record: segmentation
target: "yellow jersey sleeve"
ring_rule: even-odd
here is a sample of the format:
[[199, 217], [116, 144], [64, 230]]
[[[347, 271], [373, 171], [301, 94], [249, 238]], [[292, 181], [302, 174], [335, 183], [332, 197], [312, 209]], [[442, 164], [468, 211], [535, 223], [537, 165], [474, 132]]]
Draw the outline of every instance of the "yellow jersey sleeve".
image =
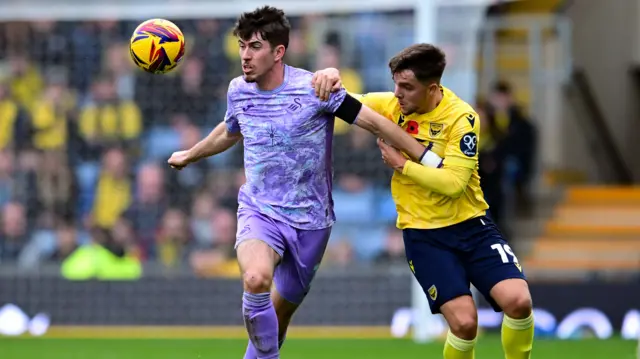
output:
[[472, 175], [472, 169], [461, 167], [453, 167], [440, 169], [428, 167], [415, 163], [411, 161], [407, 161], [403, 169], [402, 174], [408, 177], [421, 187], [426, 189], [449, 197], [456, 198], [460, 197], [464, 192]]
[[448, 166], [456, 166], [474, 169], [477, 167], [478, 159], [478, 147], [480, 128], [479, 120], [477, 114], [473, 113], [465, 113], [455, 121], [452, 128], [446, 145], [443, 164], [445, 168]]
[[362, 94], [358, 94], [348, 93], [352, 96], [360, 101], [364, 105], [370, 108], [376, 112], [389, 119], [392, 120], [393, 111], [393, 107], [395, 96], [392, 92], [374, 92], [372, 93]]

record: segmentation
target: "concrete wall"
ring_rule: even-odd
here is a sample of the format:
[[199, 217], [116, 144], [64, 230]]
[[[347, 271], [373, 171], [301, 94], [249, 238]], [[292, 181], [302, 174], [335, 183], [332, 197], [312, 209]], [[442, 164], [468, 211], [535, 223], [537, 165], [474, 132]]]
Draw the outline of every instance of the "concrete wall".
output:
[[[593, 88], [599, 104], [604, 111], [611, 131], [622, 152], [628, 166], [632, 168], [636, 177], [636, 181], [640, 181], [640, 155], [640, 140], [639, 136], [640, 126], [640, 94], [629, 71], [633, 62], [640, 63], [640, 20], [640, 0], [574, 0], [568, 7], [567, 12], [573, 23], [573, 53], [575, 65], [584, 69]], [[577, 130], [574, 125], [568, 124], [563, 131], [567, 140], [565, 156], [574, 158], [580, 154], [589, 155], [581, 141], [571, 141], [572, 131]], [[564, 158], [570, 162], [571, 158]]]

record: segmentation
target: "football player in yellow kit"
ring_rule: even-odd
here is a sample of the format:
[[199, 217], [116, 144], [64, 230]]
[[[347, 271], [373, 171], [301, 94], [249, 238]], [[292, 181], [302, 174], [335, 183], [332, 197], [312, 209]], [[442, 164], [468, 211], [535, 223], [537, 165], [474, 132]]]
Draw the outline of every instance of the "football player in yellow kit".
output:
[[[534, 327], [531, 297], [524, 273], [514, 253], [491, 218], [481, 189], [478, 171], [478, 149], [480, 122], [476, 110], [440, 83], [446, 64], [445, 54], [438, 48], [428, 44], [416, 44], [405, 49], [390, 60], [389, 65], [395, 84], [394, 92], [371, 93], [358, 96], [361, 102], [400, 126], [429, 149], [426, 153], [434, 158], [421, 160], [421, 164], [411, 161], [399, 151], [380, 140], [378, 142], [384, 162], [395, 170], [391, 185], [392, 195], [398, 211], [397, 226], [402, 230], [408, 264], [428, 298], [432, 312], [443, 314], [450, 327], [444, 350], [444, 359], [473, 359], [477, 332], [477, 311], [470, 290], [470, 282], [478, 289], [497, 312], [505, 312], [502, 327], [502, 343], [506, 359], [528, 359], [532, 350]], [[325, 69], [316, 73], [313, 80], [317, 95], [322, 99], [341, 85], [337, 69]]]

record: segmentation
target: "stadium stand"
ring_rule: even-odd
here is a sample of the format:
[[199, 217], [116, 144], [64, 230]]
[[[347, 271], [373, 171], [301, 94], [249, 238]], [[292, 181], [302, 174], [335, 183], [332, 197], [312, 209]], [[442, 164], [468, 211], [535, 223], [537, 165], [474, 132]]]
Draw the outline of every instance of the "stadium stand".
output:
[[551, 218], [547, 223], [543, 235], [534, 242], [532, 252], [524, 264], [528, 271], [546, 273], [551, 277], [561, 278], [562, 274], [585, 275], [625, 272], [632, 273], [640, 269], [640, 187], [575, 186], [567, 189], [563, 200], [557, 205]]

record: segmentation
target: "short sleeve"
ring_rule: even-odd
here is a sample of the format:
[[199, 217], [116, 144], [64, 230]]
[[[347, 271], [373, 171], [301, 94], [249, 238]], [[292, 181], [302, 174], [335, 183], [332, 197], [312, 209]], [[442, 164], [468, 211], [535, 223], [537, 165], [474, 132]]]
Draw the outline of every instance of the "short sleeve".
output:
[[324, 111], [330, 113], [335, 113], [338, 109], [344, 100], [347, 94], [346, 89], [342, 88], [338, 91], [330, 94], [329, 100], [321, 103]]
[[450, 133], [444, 156], [444, 166], [454, 166], [463, 167], [471, 169], [475, 169], [478, 162], [478, 150], [480, 127], [480, 122], [476, 113], [465, 113], [457, 119], [454, 123]]
[[231, 133], [236, 133], [240, 132], [240, 126], [237, 118], [234, 111], [233, 104], [231, 99], [232, 93], [232, 87], [230, 84], [227, 94], [227, 107], [226, 112], [224, 117], [224, 121], [227, 127], [227, 130]]

